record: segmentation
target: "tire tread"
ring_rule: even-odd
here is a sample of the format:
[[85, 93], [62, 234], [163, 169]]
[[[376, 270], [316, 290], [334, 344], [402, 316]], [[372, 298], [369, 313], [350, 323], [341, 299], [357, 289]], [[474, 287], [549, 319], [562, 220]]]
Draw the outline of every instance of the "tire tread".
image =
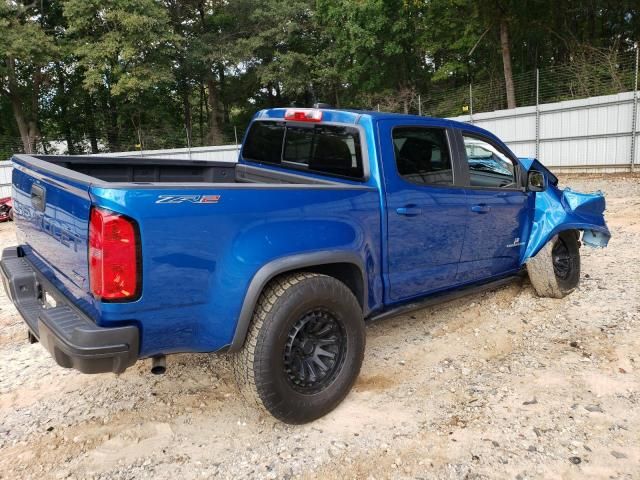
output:
[[[577, 286], [579, 279], [580, 262], [579, 261], [579, 252], [578, 250], [577, 275], [577, 279], [576, 283], [568, 288], [562, 286], [559, 282], [554, 270], [552, 254], [553, 248], [559, 237], [554, 237], [533, 257], [526, 262], [527, 270], [530, 281], [538, 296], [559, 299], [564, 297], [573, 291]], [[564, 237], [565, 241], [574, 242], [572, 246], [578, 249], [578, 243], [577, 239], [572, 232], [567, 232]]]
[[242, 395], [247, 403], [264, 413], [268, 413], [277, 407], [270, 398], [262, 399], [260, 395], [260, 391], [264, 385], [256, 380], [256, 371], [260, 371], [261, 367], [259, 362], [262, 357], [258, 351], [259, 337], [262, 331], [269, 328], [269, 324], [274, 320], [269, 314], [277, 303], [279, 299], [288, 294], [289, 290], [304, 280], [320, 277], [324, 277], [324, 275], [306, 272], [298, 272], [277, 277], [269, 282], [261, 294], [256, 307], [243, 348], [238, 352], [232, 355], [231, 360], [232, 368], [236, 382]]

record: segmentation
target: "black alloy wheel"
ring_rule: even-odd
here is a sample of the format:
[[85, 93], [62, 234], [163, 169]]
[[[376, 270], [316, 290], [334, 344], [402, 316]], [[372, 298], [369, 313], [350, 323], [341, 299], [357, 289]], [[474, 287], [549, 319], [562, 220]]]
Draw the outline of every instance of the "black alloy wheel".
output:
[[291, 328], [284, 351], [284, 367], [285, 373], [292, 387], [297, 391], [304, 394], [313, 394], [324, 389], [331, 384], [340, 370], [344, 361], [346, 348], [346, 336], [343, 325], [336, 318], [334, 314], [325, 309], [315, 309], [302, 316]]
[[232, 356], [232, 365], [240, 391], [247, 401], [284, 422], [292, 424], [302, 424], [319, 418], [331, 411], [347, 396], [357, 377], [363, 361], [366, 340], [362, 307], [349, 287], [338, 279], [327, 275], [309, 272], [294, 272], [278, 276], [269, 282], [259, 298], [243, 349]]
[[552, 250], [552, 257], [554, 272], [558, 279], [565, 280], [570, 276], [573, 266], [575, 260], [571, 254], [565, 240], [560, 236], [555, 243]]

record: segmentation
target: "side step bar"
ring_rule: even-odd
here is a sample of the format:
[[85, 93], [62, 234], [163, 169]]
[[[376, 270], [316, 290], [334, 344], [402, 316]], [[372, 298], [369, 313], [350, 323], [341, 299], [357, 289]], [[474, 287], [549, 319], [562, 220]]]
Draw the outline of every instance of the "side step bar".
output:
[[372, 322], [394, 317], [427, 307], [455, 300], [462, 297], [495, 289], [513, 282], [524, 277], [524, 269], [518, 273], [485, 283], [462, 287], [455, 290], [432, 294], [417, 301], [405, 304], [373, 315], [367, 318], [367, 322]]

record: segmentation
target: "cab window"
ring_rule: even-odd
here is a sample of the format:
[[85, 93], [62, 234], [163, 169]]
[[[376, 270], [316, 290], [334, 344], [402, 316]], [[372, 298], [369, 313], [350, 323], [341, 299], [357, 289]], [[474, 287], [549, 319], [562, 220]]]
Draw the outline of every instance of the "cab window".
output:
[[406, 180], [416, 184], [447, 186], [453, 184], [453, 175], [451, 157], [449, 151], [446, 133], [444, 129], [419, 127], [398, 127], [393, 129], [393, 140], [397, 170], [400, 176]]
[[475, 187], [498, 188], [514, 188], [517, 186], [516, 182], [515, 167], [514, 163], [508, 155], [498, 148], [491, 144], [477, 137], [463, 134], [465, 149], [469, 168], [470, 180], [470, 185]]

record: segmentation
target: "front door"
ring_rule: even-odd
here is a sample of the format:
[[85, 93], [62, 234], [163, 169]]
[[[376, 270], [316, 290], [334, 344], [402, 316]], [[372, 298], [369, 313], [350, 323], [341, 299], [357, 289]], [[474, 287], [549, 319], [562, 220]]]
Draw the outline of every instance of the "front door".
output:
[[390, 303], [422, 295], [451, 286], [455, 283], [458, 263], [460, 259], [467, 220], [467, 204], [464, 189], [456, 185], [457, 167], [450, 147], [451, 131], [444, 128], [425, 127], [423, 122], [408, 120], [406, 125], [397, 126], [397, 122], [381, 121], [380, 128], [387, 207], [387, 273], [385, 277], [387, 298]]
[[520, 266], [520, 259], [527, 240], [529, 220], [532, 206], [529, 202], [529, 196], [522, 186], [519, 166], [516, 158], [509, 152], [491, 139], [462, 131], [462, 137], [466, 154], [468, 169], [468, 187], [466, 193], [469, 215], [468, 226], [458, 272], [458, 281], [466, 283], [478, 281], [502, 275], [517, 270]]

